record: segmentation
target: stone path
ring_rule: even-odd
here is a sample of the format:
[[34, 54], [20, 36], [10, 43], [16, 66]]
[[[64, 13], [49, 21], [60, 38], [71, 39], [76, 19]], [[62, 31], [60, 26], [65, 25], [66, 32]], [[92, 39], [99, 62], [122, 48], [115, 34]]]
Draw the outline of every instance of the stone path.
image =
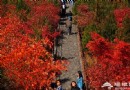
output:
[[[78, 30], [76, 25], [72, 25], [72, 35], [67, 35], [67, 31], [65, 25], [62, 23], [64, 23], [64, 20], [62, 20], [66, 18], [62, 18], [61, 17], [61, 22], [62, 24], [60, 24], [60, 29], [63, 30], [63, 39], [59, 40], [63, 42], [61, 42], [62, 48], [60, 45], [57, 50], [57, 51], [60, 56], [62, 52], [62, 57], [67, 59], [69, 61], [68, 70], [61, 73], [63, 74], [60, 77], [60, 78], [62, 81], [62, 83], [63, 89], [68, 90], [70, 90], [70, 87], [71, 81], [76, 81], [77, 77], [76, 75], [77, 71], [81, 70], [80, 54], [80, 48], [78, 40], [78, 33], [77, 29]], [[72, 10], [72, 6], [71, 5], [67, 5], [70, 7], [65, 11], [70, 12], [68, 11]]]

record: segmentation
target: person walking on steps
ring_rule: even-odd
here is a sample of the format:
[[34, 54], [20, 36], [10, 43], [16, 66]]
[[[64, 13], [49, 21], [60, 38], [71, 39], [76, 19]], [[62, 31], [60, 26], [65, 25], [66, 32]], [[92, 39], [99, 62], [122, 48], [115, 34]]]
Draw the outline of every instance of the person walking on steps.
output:
[[70, 4], [73, 5], [74, 3], [74, 1], [72, 0], [70, 0]]
[[66, 21], [66, 26], [68, 33], [69, 36], [71, 34], [72, 24], [72, 23], [69, 19], [68, 17]]
[[68, 15], [67, 15], [70, 21], [72, 22], [72, 15], [73, 15], [71, 11], [69, 11]]
[[80, 90], [80, 89], [77, 85], [75, 81], [72, 81], [71, 84], [71, 90]]
[[66, 13], [66, 8], [65, 4], [62, 4], [62, 16], [64, 17]]
[[81, 89], [79, 90], [83, 90], [83, 79], [82, 72], [80, 71], [78, 71], [77, 76], [77, 82], [76, 80], [77, 84], [77, 86]]
[[62, 4], [65, 4], [65, 0], [61, 0]]
[[71, 4], [71, 0], [68, 0], [68, 3]]
[[57, 86], [56, 90], [63, 90], [61, 83], [61, 81], [59, 80], [56, 81]]
[[56, 81], [55, 80], [51, 80], [53, 81], [51, 82], [49, 90], [56, 90], [57, 84], [56, 86]]

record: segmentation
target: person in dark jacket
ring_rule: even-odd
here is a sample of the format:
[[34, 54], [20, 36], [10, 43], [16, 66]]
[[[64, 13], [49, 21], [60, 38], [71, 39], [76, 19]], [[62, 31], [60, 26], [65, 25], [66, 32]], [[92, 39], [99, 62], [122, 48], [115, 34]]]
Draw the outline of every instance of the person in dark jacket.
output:
[[66, 5], [64, 4], [62, 4], [62, 16], [65, 17], [66, 13]]
[[72, 15], [73, 15], [71, 11], [69, 11], [68, 16], [69, 20], [72, 21]]
[[59, 80], [56, 81], [57, 86], [56, 90], [63, 90], [61, 83], [61, 81]]
[[72, 81], [71, 84], [71, 90], [80, 90], [80, 87], [79, 89], [75, 81]]
[[55, 82], [56, 81], [52, 81], [50, 85], [50, 88], [53, 90], [55, 90], [57, 86]]
[[69, 36], [71, 34], [72, 24], [72, 23], [69, 19], [68, 17], [66, 21], [66, 26], [68, 33]]

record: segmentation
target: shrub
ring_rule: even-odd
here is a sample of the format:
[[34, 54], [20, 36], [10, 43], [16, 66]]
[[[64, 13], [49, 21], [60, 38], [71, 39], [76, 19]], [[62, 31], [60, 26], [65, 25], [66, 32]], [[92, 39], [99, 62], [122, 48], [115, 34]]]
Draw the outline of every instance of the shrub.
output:
[[84, 51], [86, 47], [86, 43], [89, 43], [87, 42], [91, 40], [90, 33], [90, 32], [95, 31], [96, 31], [96, 26], [94, 25], [88, 25], [90, 26], [86, 26], [83, 31], [82, 36], [82, 47]]

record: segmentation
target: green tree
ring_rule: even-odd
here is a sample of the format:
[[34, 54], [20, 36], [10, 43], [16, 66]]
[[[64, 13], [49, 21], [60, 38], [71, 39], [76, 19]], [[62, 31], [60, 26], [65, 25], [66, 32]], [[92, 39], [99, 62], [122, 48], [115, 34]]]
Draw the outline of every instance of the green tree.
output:
[[113, 41], [113, 40], [115, 37], [115, 33], [117, 29], [117, 27], [115, 19], [113, 13], [109, 14], [111, 15], [108, 15], [105, 21], [106, 21], [103, 29], [102, 30], [101, 35], [106, 38], [107, 38], [111, 41]]
[[127, 42], [130, 42], [130, 18], [127, 18], [125, 19], [123, 25], [124, 23], [123, 36], [123, 40]]
[[86, 42], [87, 44], [90, 40], [91, 39], [90, 32], [95, 31], [96, 31], [97, 27], [96, 29], [96, 25], [89, 25], [88, 27], [87, 25], [84, 29], [82, 36], [82, 46], [84, 51], [86, 47]]

